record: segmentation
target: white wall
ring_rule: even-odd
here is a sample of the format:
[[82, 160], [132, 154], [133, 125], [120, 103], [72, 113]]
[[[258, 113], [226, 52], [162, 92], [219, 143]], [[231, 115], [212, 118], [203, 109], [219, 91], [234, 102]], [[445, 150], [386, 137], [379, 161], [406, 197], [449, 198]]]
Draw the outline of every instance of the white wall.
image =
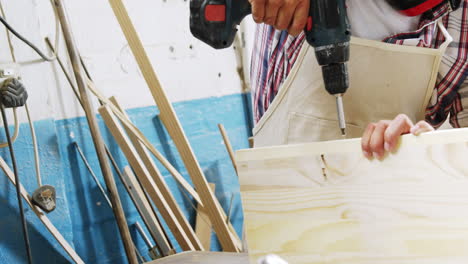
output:
[[[215, 50], [191, 36], [189, 28], [189, 0], [126, 0], [126, 5], [162, 84], [172, 102], [232, 94], [241, 92], [241, 84], [236, 69], [236, 58], [234, 49]], [[126, 108], [155, 105], [107, 0], [64, 0], [72, 25], [72, 29], [81, 53], [98, 87], [108, 96], [116, 95]], [[75, 100], [70, 88], [57, 64], [38, 61], [38, 56], [13, 36], [13, 43], [18, 61], [22, 64], [21, 73], [30, 95], [29, 103], [35, 120], [53, 117], [57, 119], [69, 118], [83, 115]], [[45, 36], [55, 39], [55, 17], [50, 2], [46, 0], [1, 0], [10, 24], [44, 51], [48, 50], [43, 40]], [[0, 64], [11, 61], [4, 31], [0, 28]], [[244, 28], [247, 30], [247, 43], [251, 44], [253, 25], [251, 19]], [[248, 67], [251, 47], [247, 47], [244, 56], [245, 67]], [[67, 59], [63, 40], [60, 40], [60, 54], [63, 59]], [[31, 59], [37, 62], [30, 63]]]

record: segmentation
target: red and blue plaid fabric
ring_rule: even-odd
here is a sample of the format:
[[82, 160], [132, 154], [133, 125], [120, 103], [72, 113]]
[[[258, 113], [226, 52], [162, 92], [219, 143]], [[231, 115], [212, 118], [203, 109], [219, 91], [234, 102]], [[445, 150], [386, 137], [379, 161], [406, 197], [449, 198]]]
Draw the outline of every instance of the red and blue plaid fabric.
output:
[[[402, 45], [409, 40], [418, 40], [418, 47], [437, 48], [446, 40], [438, 29], [435, 22], [441, 18], [443, 23], [454, 40], [449, 46], [443, 58], [439, 69], [438, 80], [428, 107], [426, 111], [426, 120], [435, 127], [440, 126], [447, 118], [449, 114], [452, 127], [468, 127], [468, 84], [467, 80], [468, 70], [468, 0], [462, 0], [459, 8], [453, 12], [449, 4], [444, 4], [422, 17], [418, 31], [390, 36], [382, 41]], [[298, 56], [300, 50], [305, 41], [304, 32], [296, 37], [288, 35], [286, 31], [279, 31], [270, 26], [262, 24], [257, 26], [256, 33], [256, 41], [254, 45], [251, 66], [251, 80], [253, 91], [254, 119], [258, 122], [270, 105], [290, 72]]]

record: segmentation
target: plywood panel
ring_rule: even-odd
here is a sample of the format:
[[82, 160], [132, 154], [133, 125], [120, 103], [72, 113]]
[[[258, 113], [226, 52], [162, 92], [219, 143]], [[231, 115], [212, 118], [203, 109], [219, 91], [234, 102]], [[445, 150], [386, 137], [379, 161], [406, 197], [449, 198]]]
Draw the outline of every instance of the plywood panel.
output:
[[365, 159], [361, 153], [359, 139], [238, 151], [237, 158], [245, 219], [247, 240], [252, 263], [262, 256], [275, 253], [292, 263], [468, 263], [468, 129], [460, 129], [432, 133], [420, 136], [404, 136], [397, 153], [389, 155], [382, 161]]

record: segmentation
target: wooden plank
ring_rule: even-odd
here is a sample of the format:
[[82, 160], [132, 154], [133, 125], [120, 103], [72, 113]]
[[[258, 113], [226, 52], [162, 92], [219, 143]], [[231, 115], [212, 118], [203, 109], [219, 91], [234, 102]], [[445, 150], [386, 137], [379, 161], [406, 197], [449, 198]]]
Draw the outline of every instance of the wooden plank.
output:
[[[148, 140], [134, 124], [130, 122], [126, 116], [108, 99], [93, 85], [95, 84], [88, 79], [88, 88], [98, 99], [107, 104], [115, 115], [121, 122], [124, 125], [125, 129], [138, 139], [162, 164], [174, 177], [177, 182], [197, 201], [199, 205], [203, 205], [201, 201], [199, 196], [191, 186], [169, 162], [162, 155]], [[235, 244], [238, 250], [242, 252], [242, 242], [240, 239], [231, 223], [228, 223], [228, 227]], [[220, 204], [216, 198], [215, 203], [219, 209], [223, 218], [224, 219], [228, 219]]]
[[105, 182], [110, 194], [110, 199], [112, 204], [112, 208], [119, 230], [120, 234], [125, 250], [128, 262], [131, 264], [137, 264], [138, 262], [133, 246], [132, 238], [130, 234], [125, 216], [113, 175], [106, 156], [104, 142], [100, 133], [93, 107], [89, 99], [85, 81], [79, 59], [79, 54], [71, 30], [62, 0], [54, 0], [53, 3], [59, 19], [69, 56], [75, 76], [80, 96], [86, 116], [100, 166]]
[[145, 195], [130, 167], [126, 167], [123, 169], [122, 178], [123, 184], [125, 185], [137, 208], [140, 213], [143, 220], [147, 226], [148, 230], [160, 249], [162, 250], [161, 254], [165, 257], [174, 253], [174, 250], [165, 236], [161, 226], [157, 218], [154, 214], [150, 204]]
[[[129, 129], [126, 129], [128, 135], [136, 151], [140, 157], [153, 179], [172, 211], [184, 230], [184, 231], [196, 249], [196, 250], [203, 251], [203, 247], [199, 239], [177, 203], [176, 199], [173, 196], [169, 187], [165, 182], [164, 178], [144, 146], [138, 139], [135, 135], [133, 135]], [[123, 109], [117, 101], [115, 97], [111, 97], [110, 100], [117, 108], [127, 119], [129, 121], [128, 117]]]
[[[212, 225], [210, 220], [204, 207], [202, 206], [198, 206], [197, 211], [197, 213], [195, 231], [201, 242], [204, 248], [208, 251], [210, 250], [211, 244]], [[211, 183], [209, 183], [210, 187], [213, 192], [215, 192], [215, 184]]]
[[216, 198], [210, 189], [202, 170], [198, 163], [172, 106], [160, 84], [149, 59], [145, 51], [142, 43], [132, 23], [122, 0], [109, 0], [111, 6], [140, 68], [157, 105], [160, 111], [160, 118], [174, 142], [178, 150], [204, 206], [208, 210], [208, 214], [224, 251], [239, 252], [236, 243], [236, 239], [230, 231], [222, 212], [216, 202]]
[[[288, 157], [295, 157], [307, 155], [341, 153], [360, 153], [361, 149], [360, 150], [361, 138], [356, 138], [354, 139], [340, 140], [320, 142], [301, 144], [287, 145], [240, 150], [236, 152], [235, 158], [237, 162], [245, 161], [270, 159]], [[448, 144], [467, 141], [468, 133], [466, 128], [461, 129], [456, 129], [433, 131], [435, 132], [421, 134], [420, 136], [405, 135], [400, 138], [397, 148], [401, 149], [401, 146], [426, 145], [431, 145]]]
[[229, 155], [234, 168], [237, 174], [237, 165], [236, 165], [234, 152], [228, 136], [226, 131], [223, 125], [222, 124], [218, 124], [218, 127], [222, 136], [226, 149]]
[[[62, 247], [73, 261], [78, 264], [84, 264], [84, 262], [56, 228], [51, 222], [45, 214], [40, 211], [41, 210], [31, 203], [31, 197], [22, 185], [20, 185], [21, 195], [32, 210], [47, 229]], [[0, 166], [1, 168], [12, 184], [16, 186], [15, 178], [13, 173], [1, 156], [0, 158]]]
[[290, 263], [377, 263], [463, 263], [468, 261], [468, 188], [468, 129], [457, 129], [424, 134], [418, 137], [405, 134], [396, 153], [388, 155], [383, 161], [366, 159], [362, 154], [359, 139], [274, 147], [239, 151], [237, 157], [247, 239], [252, 263], [267, 254], [277, 254]]
[[[162, 256], [166, 256], [171, 254], [175, 254], [172, 244], [171, 244], [167, 235], [162, 227], [160, 220], [156, 213], [156, 212], [151, 204], [149, 207], [141, 204], [145, 201], [149, 204], [150, 198], [143, 192], [135, 192], [127, 185], [122, 172], [119, 168], [117, 163], [106, 146], [106, 152], [118, 176], [130, 197], [147, 228], [150, 232], [150, 234], [157, 243], [156, 248]], [[142, 190], [141, 184], [137, 181], [137, 187]], [[135, 224], [139, 226], [137, 221]], [[135, 177], [132, 171], [132, 176]], [[159, 246], [160, 243], [163, 246]]]
[[112, 111], [119, 119], [122, 123], [127, 131], [131, 132], [132, 136], [136, 137], [161, 163], [171, 174], [174, 178], [197, 202], [197, 203], [202, 204], [199, 196], [195, 190], [161, 153], [156, 149], [136, 126], [132, 123], [129, 120], [118, 108], [97, 89], [92, 81], [88, 79], [87, 85], [89, 90], [100, 100], [105, 103], [110, 107]]
[[116, 140], [144, 188], [157, 207], [173, 234], [179, 244], [183, 250], [196, 250], [179, 222], [173, 213], [167, 202], [153, 180], [137, 153], [124, 131], [112, 113], [111, 109], [106, 105], [98, 109], [104, 121], [115, 139]]
[[184, 252], [176, 255], [163, 258], [146, 263], [147, 264], [210, 264], [245, 264], [249, 263], [249, 260], [247, 254], [230, 253], [222, 252]]

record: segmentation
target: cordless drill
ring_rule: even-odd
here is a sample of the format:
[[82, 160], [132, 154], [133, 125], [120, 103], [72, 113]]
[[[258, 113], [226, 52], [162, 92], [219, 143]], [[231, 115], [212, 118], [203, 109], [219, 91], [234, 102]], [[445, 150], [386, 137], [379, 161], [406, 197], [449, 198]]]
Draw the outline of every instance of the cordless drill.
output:
[[[345, 6], [345, 0], [310, 0], [310, 4], [309, 15], [305, 29], [306, 39], [309, 44], [315, 48], [316, 57], [318, 62], [322, 67], [322, 71], [326, 90], [336, 97], [339, 124], [342, 134], [345, 135], [345, 130], [346, 126], [343, 108], [342, 96], [346, 91], [349, 86], [347, 63], [349, 56], [350, 27]], [[237, 28], [245, 16], [251, 14], [251, 6], [248, 0], [191, 0], [190, 5], [190, 28], [193, 35], [214, 48], [219, 49], [230, 47], [233, 43]]]
[[[325, 87], [329, 93], [336, 96], [338, 119], [342, 134], [345, 135], [345, 121], [343, 108], [342, 97], [349, 86], [347, 63], [350, 53], [349, 43], [350, 39], [350, 27], [347, 16], [345, 0], [310, 0], [309, 16], [305, 30], [306, 38], [309, 44], [314, 47], [317, 60], [322, 69]], [[197, 38], [217, 49], [227, 48], [232, 44], [239, 25], [243, 18], [251, 13], [251, 7], [248, 0], [190, 0], [190, 26], [192, 34]], [[387, 0], [388, 3], [405, 15], [410, 16], [420, 15], [440, 5], [449, 3], [453, 10], [459, 8], [461, 0]]]

